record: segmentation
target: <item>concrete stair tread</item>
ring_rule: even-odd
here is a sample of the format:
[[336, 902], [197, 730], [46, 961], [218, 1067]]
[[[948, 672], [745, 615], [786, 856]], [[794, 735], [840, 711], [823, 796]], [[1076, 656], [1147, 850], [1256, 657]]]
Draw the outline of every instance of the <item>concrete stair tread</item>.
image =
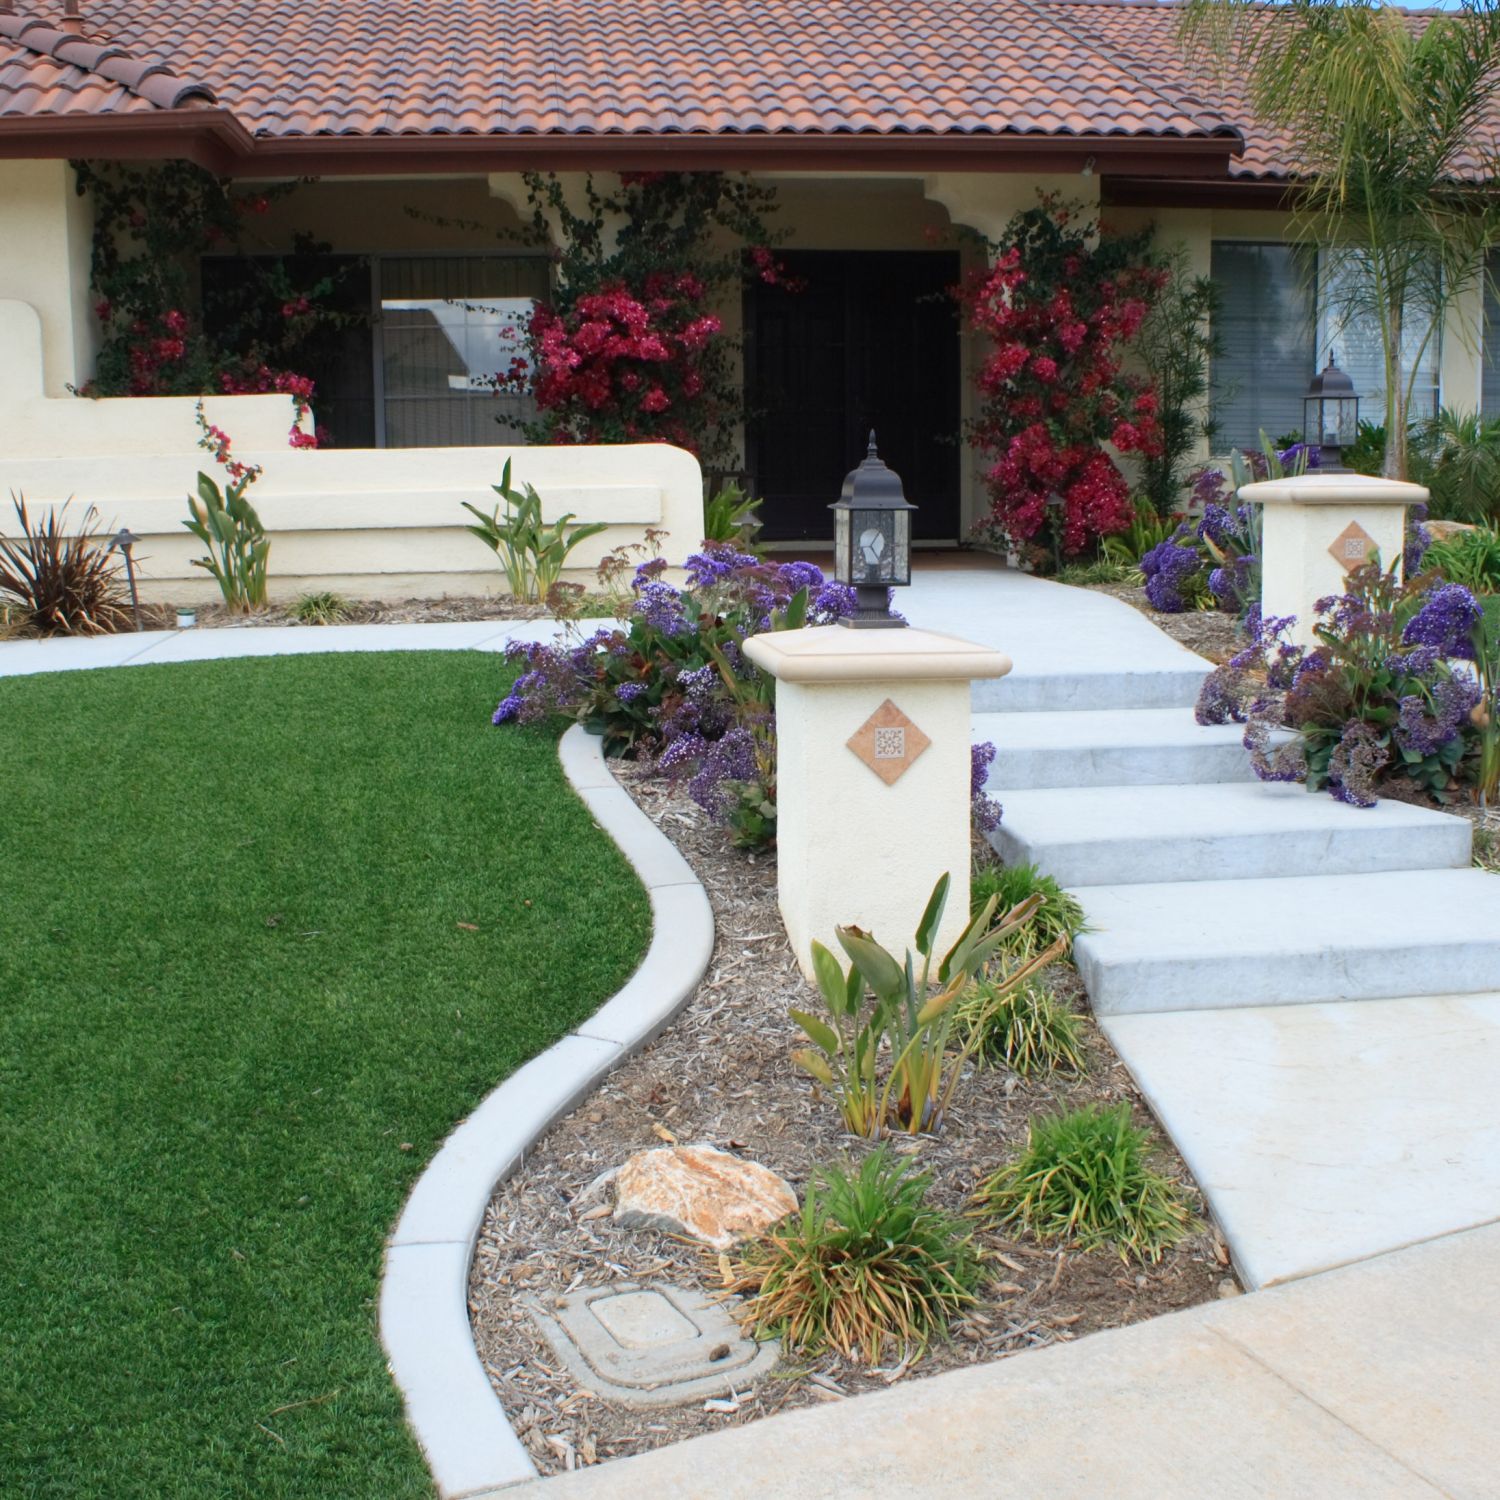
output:
[[1244, 725], [1198, 725], [1191, 707], [1175, 706], [1145, 709], [1046, 710], [1026, 712], [983, 712], [973, 715], [975, 740], [992, 740], [997, 746], [1062, 749], [1110, 747], [1133, 748], [1225, 742], [1241, 745]]
[[1458, 868], [1470, 863], [1471, 828], [1465, 819], [1384, 798], [1375, 808], [1359, 809], [1297, 786], [1249, 782], [1010, 790], [1001, 793], [1006, 816], [993, 841], [1008, 861], [1034, 863], [1066, 884], [1105, 885], [1144, 882], [1263, 878], [1281, 874], [1356, 873], [1393, 869]]
[[1500, 1028], [1500, 993], [1468, 994], [1106, 1018], [1103, 1028], [1210, 1199], [1240, 1274], [1253, 1287], [1312, 1273], [1500, 1218]]
[[1500, 879], [1484, 871], [1470, 868], [1234, 880], [1121, 884], [1077, 889], [1091, 931], [1077, 939], [1074, 956], [1099, 1014], [1167, 1011], [1500, 990]]

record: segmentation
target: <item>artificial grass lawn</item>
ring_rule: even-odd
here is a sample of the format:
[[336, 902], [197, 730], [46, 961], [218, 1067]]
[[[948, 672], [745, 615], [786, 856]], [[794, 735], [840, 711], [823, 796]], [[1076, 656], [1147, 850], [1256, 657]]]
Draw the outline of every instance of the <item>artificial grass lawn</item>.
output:
[[431, 1493], [376, 1339], [375, 1312], [382, 1243], [413, 1180], [451, 1127], [500, 1079], [588, 1015], [629, 976], [649, 940], [649, 904], [635, 877], [568, 788], [557, 763], [554, 732], [491, 727], [487, 716], [505, 687], [499, 659], [481, 653], [317, 656], [91, 671], [0, 682], [0, 1439], [0, 1493], [17, 1497], [400, 1497]]

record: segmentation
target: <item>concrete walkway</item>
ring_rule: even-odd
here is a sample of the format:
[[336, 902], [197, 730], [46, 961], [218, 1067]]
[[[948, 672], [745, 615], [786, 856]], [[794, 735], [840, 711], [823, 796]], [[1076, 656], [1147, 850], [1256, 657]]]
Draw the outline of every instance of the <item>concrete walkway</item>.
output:
[[1287, 1286], [837, 1403], [804, 1409], [609, 1464], [493, 1493], [539, 1500], [868, 1500], [1211, 1500], [1414, 1500], [1440, 1496], [1495, 1500], [1500, 1463], [1500, 1227], [1446, 1238]]
[[[944, 616], [987, 644], [1006, 645], [1023, 619], [1033, 667], [1010, 699], [1005, 678], [976, 705], [975, 736], [998, 745], [990, 782], [1006, 809], [995, 843], [1007, 861], [1033, 863], [1074, 890], [1092, 929], [1076, 943], [1077, 963], [1102, 1026], [1201, 1184], [1246, 1286], [1266, 1286], [1500, 1218], [1500, 879], [1471, 867], [1471, 828], [1466, 819], [1390, 801], [1359, 810], [1297, 787], [1257, 783], [1235, 726], [1197, 726], [1191, 708], [1209, 664], [1172, 643], [1138, 612], [1114, 598], [992, 574], [968, 579], [966, 592], [941, 579]], [[973, 589], [982, 584], [994, 603], [987, 609]]]

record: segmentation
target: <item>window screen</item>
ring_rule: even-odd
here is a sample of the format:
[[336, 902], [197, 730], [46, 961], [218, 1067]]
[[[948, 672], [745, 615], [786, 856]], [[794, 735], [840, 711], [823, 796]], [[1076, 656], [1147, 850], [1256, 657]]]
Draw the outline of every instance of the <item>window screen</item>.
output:
[[525, 352], [525, 327], [534, 302], [548, 293], [548, 263], [540, 257], [466, 256], [382, 257], [379, 262], [379, 322], [384, 446], [397, 447], [496, 445], [522, 442], [521, 425], [535, 414], [530, 396], [495, 392], [494, 377]]
[[1303, 426], [1302, 398], [1314, 369], [1314, 327], [1305, 252], [1282, 244], [1215, 242], [1212, 247], [1211, 274], [1221, 299], [1215, 325], [1222, 349], [1213, 364], [1213, 395], [1220, 447], [1258, 448], [1262, 430], [1273, 439]]
[[[1348, 283], [1366, 273], [1359, 262], [1351, 258], [1335, 262], [1324, 258], [1320, 265], [1318, 363], [1320, 369], [1331, 351], [1351, 379], [1360, 398], [1360, 419], [1377, 423], [1384, 421], [1386, 375], [1379, 320], [1370, 308], [1349, 308]], [[1431, 330], [1432, 314], [1413, 298], [1404, 311], [1402, 334], [1402, 378], [1410, 383], [1409, 421], [1414, 422], [1435, 416], [1438, 407], [1442, 328]]]
[[1482, 335], [1482, 373], [1481, 404], [1484, 415], [1500, 415], [1500, 299], [1496, 295], [1496, 285], [1500, 275], [1500, 252], [1492, 252], [1488, 259], [1484, 291], [1484, 317]]

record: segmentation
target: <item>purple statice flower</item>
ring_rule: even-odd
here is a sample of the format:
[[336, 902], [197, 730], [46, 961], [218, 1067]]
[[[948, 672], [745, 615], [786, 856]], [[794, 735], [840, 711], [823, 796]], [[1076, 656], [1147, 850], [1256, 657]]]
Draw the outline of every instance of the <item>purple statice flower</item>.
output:
[[852, 586], [834, 581], [827, 581], [811, 598], [808, 614], [809, 625], [834, 623], [853, 614], [856, 607], [856, 593]]
[[1000, 825], [1004, 809], [987, 791], [988, 774], [997, 752], [995, 745], [989, 741], [971, 744], [971, 805], [974, 826], [981, 832], [987, 834], [994, 832]]
[[1369, 725], [1358, 719], [1351, 719], [1346, 725], [1329, 761], [1329, 789], [1334, 797], [1352, 806], [1367, 808], [1376, 805], [1375, 778], [1389, 760], [1389, 752]]
[[1290, 472], [1305, 457], [1305, 470], [1317, 470], [1321, 463], [1321, 450], [1320, 445], [1298, 442], [1277, 453], [1278, 462], [1285, 472]]
[[1217, 503], [1208, 503], [1195, 531], [1198, 538], [1211, 541], [1220, 546], [1240, 541], [1239, 527], [1233, 514], [1224, 505]]
[[1473, 633], [1482, 618], [1482, 610], [1471, 592], [1459, 584], [1442, 584], [1429, 592], [1421, 609], [1408, 621], [1402, 636], [1403, 645], [1432, 645], [1445, 657], [1470, 660], [1474, 657]]
[[618, 685], [615, 690], [615, 695], [620, 702], [628, 704], [637, 700], [649, 691], [646, 684], [641, 682], [626, 682]]
[[688, 556], [684, 565], [689, 586], [696, 589], [708, 588], [725, 582], [744, 570], [759, 568], [759, 560], [753, 556], [738, 552], [728, 543], [707, 543], [702, 552]]
[[1459, 735], [1463, 724], [1480, 700], [1481, 690], [1477, 682], [1468, 677], [1454, 677], [1441, 682], [1432, 690], [1431, 701], [1432, 714], [1428, 713], [1428, 703], [1421, 694], [1412, 694], [1399, 699], [1398, 723], [1394, 733], [1395, 740], [1402, 749], [1424, 757], [1435, 753]]
[[1208, 674], [1201, 686], [1195, 709], [1195, 721], [1202, 725], [1220, 725], [1232, 722], [1243, 722], [1245, 716], [1239, 691], [1243, 674], [1228, 664], [1216, 668]]
[[1142, 556], [1139, 566], [1146, 579], [1145, 592], [1153, 608], [1165, 613], [1181, 613], [1189, 607], [1190, 598], [1186, 591], [1187, 585], [1202, 569], [1197, 551], [1178, 545], [1175, 538], [1160, 543]]
[[684, 613], [682, 596], [670, 585], [660, 581], [647, 582], [637, 592], [637, 597], [631, 607], [633, 613], [641, 617], [647, 626], [667, 636], [675, 636], [683, 633], [689, 628]]
[[1299, 739], [1272, 744], [1273, 730], [1281, 728], [1279, 699], [1261, 698], [1252, 703], [1245, 719], [1244, 747], [1249, 751], [1253, 770], [1257, 778], [1263, 782], [1282, 783], [1300, 782], [1306, 780], [1307, 766], [1304, 748]]
[[748, 727], [736, 726], [701, 750], [697, 758], [697, 768], [688, 783], [689, 796], [718, 822], [727, 821], [735, 804], [730, 784], [753, 781], [758, 775], [755, 739]]
[[1205, 466], [1190, 476], [1191, 493], [1195, 502], [1206, 509], [1208, 505], [1219, 503], [1228, 483], [1223, 470], [1210, 466]]
[[667, 560], [661, 556], [638, 565], [632, 578], [632, 589], [638, 592], [648, 584], [659, 579], [669, 566]]
[[1419, 645], [1402, 652], [1396, 652], [1385, 658], [1383, 665], [1386, 671], [1397, 677], [1425, 678], [1433, 671], [1441, 655], [1437, 647], [1430, 645]]
[[804, 561], [793, 561], [779, 566], [776, 571], [777, 580], [788, 592], [794, 594], [802, 589], [807, 588], [810, 600], [825, 584], [825, 575], [817, 566]]

